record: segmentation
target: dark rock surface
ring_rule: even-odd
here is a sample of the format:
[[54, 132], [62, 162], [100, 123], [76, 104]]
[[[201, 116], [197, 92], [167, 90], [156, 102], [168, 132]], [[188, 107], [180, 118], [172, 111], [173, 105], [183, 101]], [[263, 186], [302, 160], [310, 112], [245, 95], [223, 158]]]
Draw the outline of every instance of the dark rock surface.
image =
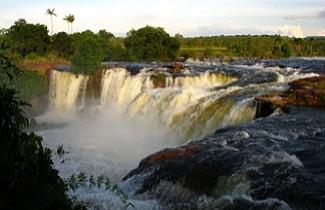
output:
[[[290, 113], [264, 118], [248, 124], [218, 131], [213, 135], [199, 141], [194, 141], [180, 147], [166, 149], [149, 156], [142, 161], [137, 168], [129, 173], [123, 180], [132, 186], [136, 190], [133, 196], [138, 196], [142, 194], [146, 194], [155, 199], [168, 200], [175, 200], [175, 195], [168, 190], [174, 185], [178, 185], [196, 195], [205, 195], [216, 198], [219, 202], [216, 208], [225, 209], [283, 209], [288, 208], [287, 204], [293, 209], [322, 209], [325, 200], [325, 113], [323, 109], [290, 108]], [[185, 196], [181, 196], [176, 199], [178, 203], [185, 203], [194, 202], [193, 196]], [[226, 196], [232, 196], [231, 204], [223, 205], [220, 200]], [[163, 185], [165, 181], [169, 185]]]
[[313, 77], [301, 79], [289, 83], [289, 89], [283, 93], [279, 93], [269, 94], [264, 96], [256, 97], [257, 105], [257, 111], [256, 118], [269, 116], [277, 108], [284, 108], [287, 106], [293, 106], [291, 105], [300, 106], [321, 107], [325, 107], [325, 76], [320, 76], [318, 77]]

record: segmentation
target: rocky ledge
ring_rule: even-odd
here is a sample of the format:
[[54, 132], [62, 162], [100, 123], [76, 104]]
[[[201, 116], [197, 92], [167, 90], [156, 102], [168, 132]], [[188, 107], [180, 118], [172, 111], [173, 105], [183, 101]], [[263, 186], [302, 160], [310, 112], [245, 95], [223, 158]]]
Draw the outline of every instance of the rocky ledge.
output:
[[321, 107], [325, 107], [325, 76], [312, 77], [301, 79], [289, 83], [289, 88], [286, 92], [270, 94], [264, 96], [256, 97], [257, 105], [257, 111], [256, 118], [269, 116], [277, 108], [283, 109], [290, 105], [298, 106]]
[[325, 157], [324, 153], [325, 145], [325, 113], [322, 109], [290, 107], [290, 114], [282, 114], [260, 119], [247, 124], [217, 131], [214, 135], [198, 141], [194, 141], [179, 147], [166, 149], [151, 155], [144, 159], [137, 168], [130, 172], [124, 179], [120, 185], [122, 190], [131, 197], [154, 199], [166, 204], [166, 209], [219, 209], [223, 210], [254, 209], [282, 210], [295, 209], [323, 209], [325, 201]]

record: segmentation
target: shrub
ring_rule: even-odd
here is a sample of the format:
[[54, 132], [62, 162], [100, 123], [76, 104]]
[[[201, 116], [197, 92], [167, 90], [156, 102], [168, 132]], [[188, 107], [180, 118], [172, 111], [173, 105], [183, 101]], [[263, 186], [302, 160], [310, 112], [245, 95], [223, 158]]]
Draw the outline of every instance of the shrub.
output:
[[51, 51], [57, 54], [61, 57], [63, 57], [67, 59], [70, 58], [70, 57], [73, 53], [74, 47], [73, 49], [72, 39], [67, 33], [63, 32], [60, 32], [52, 36], [52, 39], [50, 47]]
[[170, 36], [169, 34], [165, 32], [163, 28], [157, 28], [149, 26], [136, 30], [132, 30], [128, 32], [127, 36], [124, 41], [125, 45], [129, 52], [131, 57], [136, 60], [168, 60], [175, 59], [180, 46], [179, 40], [175, 38]]
[[[16, 97], [16, 93], [14, 89], [7, 88], [5, 85], [0, 85], [0, 152], [1, 156], [0, 163], [0, 209], [7, 210], [11, 209], [20, 210], [28, 209], [41, 210], [65, 210], [81, 208], [82, 207], [74, 207], [71, 201], [66, 194], [66, 186], [58, 174], [58, 171], [53, 168], [53, 164], [51, 158], [51, 151], [42, 145], [42, 138], [34, 133], [27, 133], [26, 130], [28, 126], [28, 119], [23, 116], [22, 107], [27, 104]], [[5, 74], [11, 79], [18, 74], [18, 69], [4, 56], [0, 52], [0, 74]]]
[[99, 68], [100, 67], [104, 57], [103, 54], [101, 46], [95, 41], [97, 40], [89, 38], [84, 40], [83, 41], [83, 42], [79, 44], [71, 59], [72, 67], [72, 71], [76, 73], [82, 73], [89, 74], [93, 72]]
[[20, 19], [15, 22], [13, 26], [10, 27], [6, 35], [7, 37], [6, 42], [10, 46], [12, 54], [18, 52], [21, 58], [26, 58], [24, 57], [31, 53], [35, 53], [39, 55], [43, 55], [47, 52], [47, 48], [49, 43], [49, 38], [47, 28], [45, 25], [27, 23], [25, 19]]

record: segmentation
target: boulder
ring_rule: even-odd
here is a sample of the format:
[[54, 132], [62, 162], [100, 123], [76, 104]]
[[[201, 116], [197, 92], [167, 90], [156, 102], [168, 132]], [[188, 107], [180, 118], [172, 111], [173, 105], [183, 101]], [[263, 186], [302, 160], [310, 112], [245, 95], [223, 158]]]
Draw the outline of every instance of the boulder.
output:
[[169, 73], [173, 74], [177, 74], [181, 73], [182, 69], [184, 69], [184, 66], [180, 63], [173, 63], [171, 64], [162, 66], [166, 68], [167, 68]]
[[325, 156], [323, 152], [325, 148], [325, 113], [318, 109], [296, 108], [299, 110], [291, 110], [289, 114], [277, 115], [267, 118], [260, 119], [253, 123], [220, 130], [214, 134], [199, 141], [194, 141], [182, 146], [165, 149], [149, 156], [142, 161], [137, 168], [132, 171], [125, 177], [120, 185], [123, 192], [129, 193], [128, 188], [134, 191], [127, 196], [134, 197], [139, 197], [143, 196], [147, 199], [157, 199], [160, 203], [175, 204], [180, 206], [171, 206], [166, 209], [183, 209], [187, 205], [192, 205], [192, 209], [197, 209], [203, 196], [207, 196], [213, 204], [204, 204], [209, 206], [201, 209], [272, 209], [276, 210], [283, 209], [319, 209], [325, 201]]
[[294, 81], [289, 83], [289, 88], [286, 92], [269, 94], [264, 96], [256, 97], [257, 105], [257, 109], [256, 118], [269, 116], [278, 107], [282, 109], [288, 106], [298, 106], [321, 107], [325, 107], [325, 76], [321, 76], [317, 77], [313, 77], [301, 79]]

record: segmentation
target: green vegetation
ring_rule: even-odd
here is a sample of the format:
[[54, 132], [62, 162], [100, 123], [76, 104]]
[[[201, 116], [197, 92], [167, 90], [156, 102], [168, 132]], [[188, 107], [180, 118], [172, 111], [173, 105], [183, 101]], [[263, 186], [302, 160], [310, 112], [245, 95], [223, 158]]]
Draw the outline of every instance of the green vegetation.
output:
[[63, 32], [59, 32], [51, 37], [52, 39], [52, 40], [49, 47], [49, 51], [54, 54], [55, 54], [59, 57], [66, 58], [64, 59], [69, 59], [72, 54], [73, 54], [74, 48], [73, 44], [72, 43], [72, 37], [67, 34], [68, 33]]
[[25, 58], [29, 53], [35, 53], [39, 55], [43, 55], [47, 52], [47, 48], [50, 42], [50, 39], [48, 35], [47, 27], [44, 25], [27, 23], [24, 19], [20, 19], [14, 23], [14, 25], [9, 28], [2, 39], [6, 43], [9, 48], [9, 54], [13, 57]]
[[147, 26], [138, 30], [131, 30], [127, 35], [124, 41], [125, 45], [129, 52], [132, 60], [172, 60], [176, 58], [178, 50], [180, 46], [178, 39], [170, 37], [170, 35], [165, 32], [163, 28], [156, 28]]
[[2, 84], [6, 84], [7, 87], [17, 90], [17, 95], [24, 100], [29, 101], [35, 97], [39, 96], [46, 93], [48, 89], [48, 84], [44, 74], [41, 73], [37, 71], [21, 71], [19, 77], [15, 77], [11, 80], [6, 76], [2, 74], [0, 74], [0, 79]]
[[77, 48], [74, 53], [74, 54], [71, 59], [72, 67], [72, 71], [78, 73], [82, 73], [89, 74], [99, 69], [104, 56], [100, 45], [97, 43], [95, 39], [85, 39]]
[[[42, 72], [32, 71], [16, 71], [16, 66], [10, 62], [8, 58], [3, 54], [7, 49], [2, 42], [0, 49], [0, 53], [1, 57], [0, 58], [0, 84], [5, 86], [9, 88], [13, 88], [18, 91], [18, 96], [25, 100], [30, 100], [36, 96], [38, 96], [46, 92], [48, 88], [47, 81], [45, 76]], [[16, 74], [20, 74], [18, 78]]]
[[181, 43], [181, 47], [179, 56], [184, 58], [193, 57], [203, 58], [204, 57], [238, 57], [261, 58], [280, 58], [294, 56], [325, 56], [325, 39], [312, 37], [303, 39], [301, 38], [294, 38], [284, 37], [277, 35], [257, 35], [253, 36], [249, 35], [233, 36], [223, 36], [201, 37], [185, 38], [179, 35], [176, 37]]
[[[15, 90], [7, 87], [3, 83], [0, 87], [0, 118], [1, 125], [0, 128], [0, 150], [1, 156], [0, 163], [1, 167], [0, 174], [0, 209], [9, 210], [9, 209], [22, 210], [27, 209], [42, 210], [59, 209], [57, 210], [83, 209], [83, 206], [74, 206], [72, 202], [68, 197], [66, 193], [66, 186], [58, 174], [58, 171], [53, 168], [53, 164], [51, 158], [51, 151], [42, 145], [42, 138], [34, 133], [27, 133], [26, 130], [28, 126], [28, 119], [23, 116], [22, 107], [27, 104], [18, 98]], [[10, 81], [21, 73], [15, 65], [11, 63], [7, 57], [0, 53], [0, 75], [7, 76]]]
[[[215, 57], [227, 59], [236, 58], [280, 58], [294, 56], [325, 56], [325, 39], [320, 37], [296, 38], [283, 37], [278, 35], [258, 35], [222, 36], [198, 37], [186, 38], [179, 34], [172, 37], [161, 28], [148, 26], [128, 32], [126, 38], [115, 37], [113, 34], [105, 30], [100, 30], [97, 34], [89, 30], [72, 34], [72, 24], [76, 18], [72, 15], [68, 15], [63, 19], [67, 21], [69, 27], [68, 32], [59, 32], [49, 37], [46, 25], [28, 23], [23, 19], [18, 20], [8, 29], [4, 29], [0, 30], [0, 42], [4, 42], [9, 47], [6, 51], [6, 55], [18, 64], [28, 58], [39, 58], [53, 56], [68, 61], [63, 64], [68, 64], [72, 57], [75, 59], [78, 50], [85, 40], [92, 39], [98, 49], [103, 53], [103, 57], [102, 61], [168, 61], [177, 59], [196, 58], [208, 58]], [[48, 9], [47, 14], [51, 16], [51, 27], [53, 24], [52, 16], [56, 16], [54, 9]], [[84, 64], [84, 60], [80, 59], [81, 62], [79, 66]]]
[[223, 57], [225, 54], [226, 48], [224, 47], [181, 47], [180, 50], [179, 55], [180, 57], [189, 58], [204, 58], [219, 57]]

